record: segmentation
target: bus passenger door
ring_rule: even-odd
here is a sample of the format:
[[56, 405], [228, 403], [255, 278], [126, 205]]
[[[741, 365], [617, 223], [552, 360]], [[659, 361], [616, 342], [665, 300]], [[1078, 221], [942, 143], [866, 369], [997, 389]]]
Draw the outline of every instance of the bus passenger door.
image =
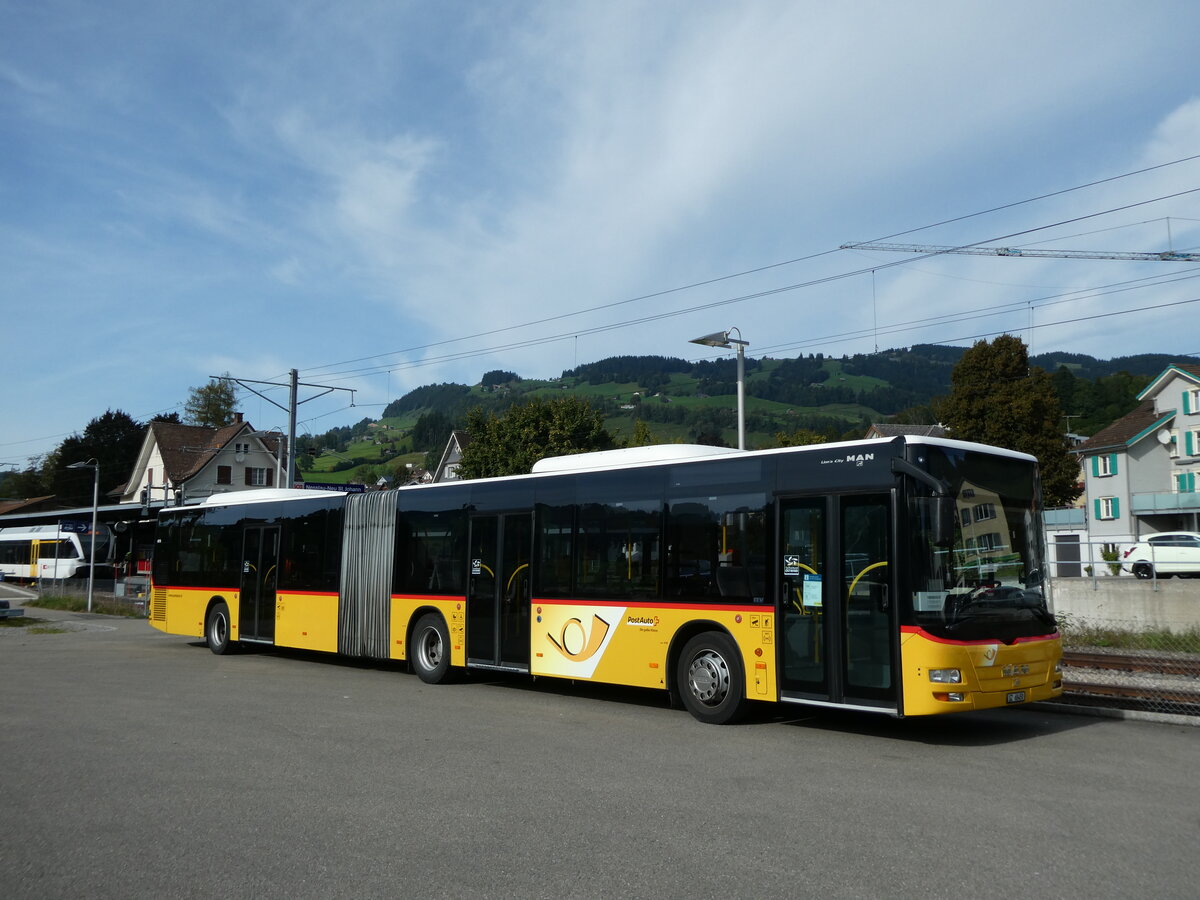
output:
[[532, 519], [529, 513], [475, 516], [471, 521], [467, 608], [467, 654], [469, 663], [528, 671], [531, 580], [529, 567], [532, 543]]
[[244, 529], [239, 614], [239, 639], [263, 642], [274, 642], [279, 545], [279, 526], [248, 526]]
[[892, 591], [894, 572], [891, 532], [891, 496], [886, 494], [873, 495], [851, 495], [840, 498], [839, 541], [842, 562], [840, 592], [842, 603], [841, 625], [844, 635], [842, 644], [845, 661], [841, 675], [844, 702], [895, 709], [898, 701], [893, 648], [897, 646], [898, 622]]
[[821, 699], [829, 698], [830, 688], [828, 674], [830, 641], [826, 619], [828, 569], [827, 500], [824, 496], [783, 501], [780, 505], [779, 552], [781, 590], [779, 623], [781, 628], [779, 681], [783, 695]]
[[895, 687], [894, 652], [897, 618], [892, 596], [891, 501], [890, 494], [802, 497], [781, 501], [779, 517], [779, 571], [780, 599], [779, 679], [782, 697], [886, 709], [896, 708], [898, 694]]

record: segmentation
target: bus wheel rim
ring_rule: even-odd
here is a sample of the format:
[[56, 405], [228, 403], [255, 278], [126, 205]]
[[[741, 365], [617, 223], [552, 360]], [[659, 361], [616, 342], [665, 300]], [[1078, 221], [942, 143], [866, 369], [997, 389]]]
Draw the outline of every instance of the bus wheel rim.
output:
[[727, 696], [730, 685], [730, 676], [728, 664], [721, 655], [711, 650], [705, 650], [694, 657], [689, 668], [688, 678], [690, 690], [697, 700], [707, 705], [717, 705]]
[[436, 628], [429, 627], [423, 632], [419, 645], [419, 653], [422, 663], [429, 669], [436, 668], [442, 657], [441, 639]]

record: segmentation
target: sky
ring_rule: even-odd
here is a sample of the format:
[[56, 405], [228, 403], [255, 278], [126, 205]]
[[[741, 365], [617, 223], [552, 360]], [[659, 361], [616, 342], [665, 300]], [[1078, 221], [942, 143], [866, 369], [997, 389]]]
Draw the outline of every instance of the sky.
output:
[[[1021, 335], [1033, 352], [1200, 354], [1200, 264], [908, 253], [838, 248], [869, 241], [1133, 252], [1200, 250], [1200, 3], [1189, 2], [860, 2], [652, 0], [257, 2], [0, 1], [0, 467], [21, 468], [110, 408], [142, 420], [176, 410], [213, 375], [280, 383], [297, 368], [302, 386], [298, 430], [314, 434], [381, 414], [386, 403], [425, 383], [475, 383], [490, 369], [549, 379], [578, 364], [627, 353], [711, 359], [727, 352], [688, 344], [690, 338], [736, 327], [751, 357], [860, 353], [921, 343], [969, 344], [1005, 332]], [[240, 407], [258, 429], [287, 427], [286, 412], [246, 391]], [[286, 406], [286, 390], [256, 386]]]

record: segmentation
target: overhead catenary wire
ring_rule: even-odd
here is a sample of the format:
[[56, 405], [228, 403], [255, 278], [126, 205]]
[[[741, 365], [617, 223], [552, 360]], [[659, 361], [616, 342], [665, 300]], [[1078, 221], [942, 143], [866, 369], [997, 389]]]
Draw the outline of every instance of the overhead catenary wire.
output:
[[[542, 344], [615, 329], [747, 301], [901, 265], [909, 265], [927, 258], [923, 256], [872, 265], [864, 268], [769, 290], [755, 292], [652, 316], [586, 329], [573, 329], [570, 333], [517, 342], [498, 348], [490, 347], [456, 353], [420, 361], [403, 361], [346, 371], [336, 371], [341, 366], [402, 355], [526, 328], [679, 293], [832, 255], [842, 251], [833, 248], [683, 285], [536, 320], [408, 348], [303, 369], [306, 373], [333, 370], [330, 374], [352, 377], [489, 355], [509, 349]], [[1184, 157], [1049, 192], [881, 236], [875, 240], [884, 241], [1012, 209], [1197, 160], [1200, 154]], [[990, 239], [1003, 240], [1180, 196], [1194, 191], [1181, 192]], [[12, 447], [64, 439], [77, 430], [0, 443], [0, 447]], [[183, 403], [153, 412], [151, 416], [180, 409]], [[1086, 321], [1082, 317], [1071, 321]]]
[[[385, 371], [392, 368], [385, 363], [359, 370], [340, 370], [342, 366], [431, 349], [447, 345], [532, 327], [681, 292], [828, 256], [840, 251], [838, 247], [734, 273], [539, 319], [444, 340], [337, 362], [304, 368], [304, 372], [322, 376], [357, 371]], [[874, 239], [883, 241], [971, 219], [1199, 159], [1200, 154], [1190, 156], [1086, 183], [905, 230]], [[1004, 240], [1172, 198], [1200, 190], [1196, 188], [1042, 226], [986, 239], [978, 244]], [[829, 277], [834, 278], [854, 277], [869, 271], [913, 263], [939, 254], [933, 254], [885, 263]], [[711, 308], [711, 303], [677, 311], [679, 315]], [[764, 292], [725, 301], [731, 303], [768, 295]], [[644, 318], [610, 326], [615, 328], [644, 323]], [[478, 355], [486, 355], [492, 350], [484, 349]], [[818, 279], [811, 284], [822, 283], [828, 279]], [[585, 334], [594, 331], [571, 332]], [[799, 285], [784, 289], [798, 289]]]

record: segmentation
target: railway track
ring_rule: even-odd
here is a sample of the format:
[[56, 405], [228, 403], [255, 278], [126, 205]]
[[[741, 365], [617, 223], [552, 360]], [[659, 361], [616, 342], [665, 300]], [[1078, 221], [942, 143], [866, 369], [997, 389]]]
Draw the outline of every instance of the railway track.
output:
[[1065, 701], [1087, 705], [1115, 707], [1200, 716], [1200, 657], [1185, 655], [1169, 655], [1075, 651], [1067, 651], [1063, 655]]

